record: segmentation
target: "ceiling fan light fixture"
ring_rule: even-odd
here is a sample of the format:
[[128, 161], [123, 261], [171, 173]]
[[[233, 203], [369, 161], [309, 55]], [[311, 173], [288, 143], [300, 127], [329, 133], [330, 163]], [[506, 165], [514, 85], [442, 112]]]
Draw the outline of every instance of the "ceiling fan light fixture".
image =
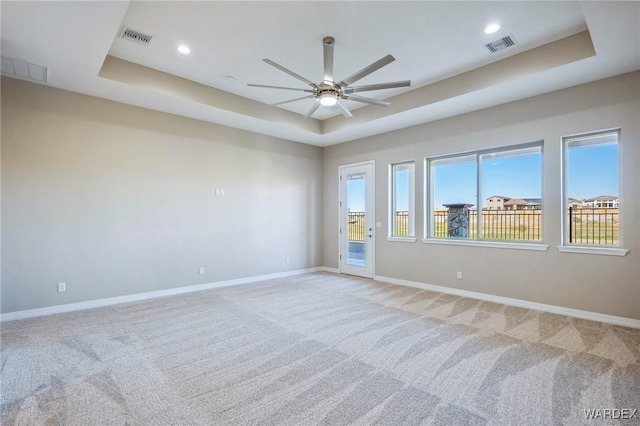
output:
[[330, 107], [336, 105], [337, 101], [337, 94], [335, 93], [330, 92], [320, 93], [319, 98], [320, 104], [323, 106]]
[[394, 61], [394, 57], [389, 54], [343, 80], [336, 83], [333, 77], [333, 49], [335, 41], [332, 37], [324, 37], [323, 44], [324, 80], [318, 84], [268, 59], [263, 59], [264, 62], [280, 70], [311, 87], [307, 89], [246, 83], [248, 86], [265, 88], [304, 91], [310, 95], [271, 104], [272, 107], [305, 99], [314, 99], [314, 103], [304, 116], [306, 118], [310, 117], [322, 106], [332, 110], [340, 110], [344, 117], [350, 118], [354, 116], [339, 100], [348, 100], [385, 107], [391, 104], [388, 102], [352, 94], [353, 93], [410, 86], [411, 80], [356, 86], [350, 86], [354, 83]]

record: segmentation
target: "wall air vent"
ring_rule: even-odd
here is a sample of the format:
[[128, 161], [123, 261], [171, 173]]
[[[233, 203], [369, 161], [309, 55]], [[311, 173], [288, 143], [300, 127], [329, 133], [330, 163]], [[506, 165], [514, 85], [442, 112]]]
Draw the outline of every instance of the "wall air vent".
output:
[[509, 35], [505, 37], [485, 45], [490, 52], [494, 53], [512, 46], [518, 43], [517, 42], [513, 35]]
[[119, 37], [147, 46], [151, 42], [152, 36], [144, 34], [126, 27], [123, 27]]
[[1, 72], [3, 75], [12, 76], [34, 81], [46, 83], [48, 78], [48, 68], [43, 66], [31, 63], [21, 60], [4, 56], [1, 56]]

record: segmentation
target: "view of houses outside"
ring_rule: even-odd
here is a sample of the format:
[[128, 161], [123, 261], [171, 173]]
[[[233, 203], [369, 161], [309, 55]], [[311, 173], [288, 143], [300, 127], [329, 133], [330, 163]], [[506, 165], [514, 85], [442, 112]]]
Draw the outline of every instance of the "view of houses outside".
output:
[[[499, 240], [542, 240], [542, 214], [541, 203], [539, 199], [513, 199], [509, 197], [498, 195], [487, 198], [487, 207], [482, 210], [483, 238]], [[606, 195], [580, 200], [570, 199], [568, 205], [568, 218], [570, 243], [581, 244], [614, 245], [618, 244], [619, 220], [618, 197]], [[447, 222], [448, 212], [446, 208], [434, 209], [434, 237], [439, 238], [448, 238], [448, 227]], [[477, 209], [469, 208], [469, 237], [474, 239], [477, 235]]]
[[565, 170], [564, 183], [568, 199], [565, 235], [565, 243], [584, 245], [619, 245], [620, 226], [619, 205], [619, 149], [620, 131], [613, 130], [597, 133], [564, 138], [563, 142]]
[[[503, 151], [469, 154], [434, 160], [430, 170], [430, 186], [427, 190], [432, 202], [430, 212], [433, 216], [433, 228], [430, 236], [436, 238], [450, 238], [449, 211], [444, 205], [458, 204], [467, 205], [468, 232], [465, 237], [473, 239], [542, 241], [542, 154], [540, 146], [534, 144], [521, 148], [507, 148]], [[618, 245], [620, 232], [619, 205], [618, 131], [606, 131], [601, 133], [566, 138], [564, 186], [568, 197], [566, 209], [564, 242], [569, 244], [590, 245]], [[407, 236], [409, 231], [408, 188], [403, 188], [401, 183], [409, 180], [399, 178], [395, 196], [395, 230], [391, 234], [397, 236]], [[364, 236], [364, 214], [356, 201], [349, 212], [349, 238], [359, 242]], [[481, 214], [482, 235], [478, 236], [477, 190], [485, 194], [494, 194], [484, 199]]]
[[[515, 199], [498, 195], [487, 198], [487, 206], [482, 211], [483, 238], [493, 240], [526, 240], [531, 241], [542, 240], [542, 213], [540, 200], [532, 199]], [[619, 220], [618, 197], [606, 195], [581, 200], [569, 199], [570, 243], [604, 245], [614, 245], [618, 244]], [[365, 230], [364, 225], [364, 212], [351, 212], [349, 214], [349, 240], [354, 241], [364, 241]], [[448, 208], [434, 209], [434, 238], [448, 238]], [[396, 236], [409, 236], [408, 211], [396, 211]], [[477, 210], [472, 207], [469, 211], [469, 238], [477, 238]]]
[[[432, 227], [429, 232], [429, 236], [435, 238], [460, 238], [498, 240], [517, 240], [538, 241], [542, 239], [542, 144], [532, 144], [488, 151], [472, 153], [429, 161], [430, 185], [432, 203], [430, 211], [433, 216]], [[459, 224], [455, 217], [459, 219], [461, 214], [466, 218]], [[455, 205], [464, 205], [463, 210], [457, 211]], [[482, 201], [478, 199], [478, 190], [483, 194]], [[478, 208], [482, 209], [478, 215]]]

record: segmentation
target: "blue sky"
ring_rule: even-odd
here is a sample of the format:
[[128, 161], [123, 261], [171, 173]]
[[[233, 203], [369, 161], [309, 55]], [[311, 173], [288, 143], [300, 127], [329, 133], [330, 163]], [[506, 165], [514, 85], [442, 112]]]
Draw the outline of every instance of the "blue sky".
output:
[[572, 198], [581, 199], [592, 198], [601, 195], [606, 195], [619, 196], [618, 179], [618, 169], [614, 166], [617, 164], [618, 152], [618, 146], [614, 144], [578, 149], [572, 149], [569, 153], [567, 173], [568, 175], [568, 185], [567, 189], [568, 197]]
[[[610, 144], [569, 150], [567, 173], [568, 178], [567, 193], [568, 197], [582, 199], [605, 195], [618, 196], [618, 172], [617, 167], [618, 145]], [[483, 160], [482, 202], [485, 207], [487, 198], [495, 194], [512, 198], [542, 198], [541, 179], [541, 154], [531, 154], [518, 156]], [[477, 172], [475, 162], [436, 166], [434, 173], [434, 207], [439, 208], [448, 203], [461, 203], [476, 204]], [[364, 211], [364, 179], [349, 181], [349, 207], [351, 211]], [[397, 210], [407, 210], [408, 202], [408, 172], [398, 172], [396, 176], [397, 186]]]
[[347, 187], [348, 195], [348, 205], [349, 211], [354, 212], [363, 212], [364, 210], [365, 179], [353, 179], [347, 181], [348, 189]]
[[[482, 162], [482, 185], [481, 192], [483, 207], [486, 206], [486, 199], [494, 195], [499, 195], [514, 198], [541, 198], [541, 156], [537, 154], [523, 155], [523, 156], [489, 159]], [[476, 205], [477, 181], [477, 166], [475, 162], [461, 163], [436, 167], [434, 173], [434, 207], [442, 208], [443, 204], [456, 203], [463, 203]]]

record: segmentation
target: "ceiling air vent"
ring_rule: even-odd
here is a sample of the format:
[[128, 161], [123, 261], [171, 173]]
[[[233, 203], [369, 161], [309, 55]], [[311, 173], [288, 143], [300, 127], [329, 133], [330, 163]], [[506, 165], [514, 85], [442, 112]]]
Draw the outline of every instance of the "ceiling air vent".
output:
[[124, 27], [121, 32], [120, 37], [146, 46], [151, 42], [152, 36], [144, 34], [126, 27]]
[[508, 48], [518, 43], [513, 36], [514, 35], [510, 35], [505, 37], [485, 45], [490, 52], [493, 53]]

